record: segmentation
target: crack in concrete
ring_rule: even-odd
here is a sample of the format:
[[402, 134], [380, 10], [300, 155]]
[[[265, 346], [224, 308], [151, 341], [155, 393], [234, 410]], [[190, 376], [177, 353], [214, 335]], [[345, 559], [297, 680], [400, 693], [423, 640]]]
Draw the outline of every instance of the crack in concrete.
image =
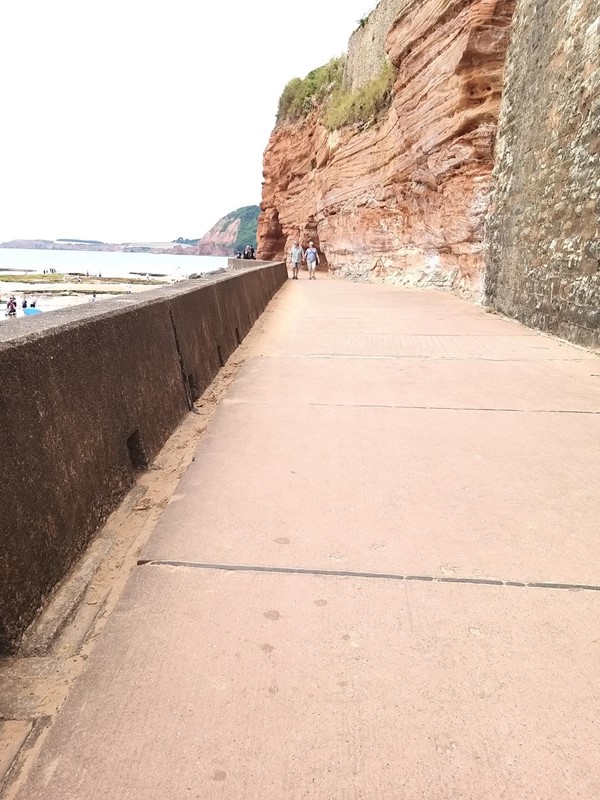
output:
[[168, 560], [139, 559], [137, 563], [141, 566], [172, 567], [205, 570], [266, 573], [273, 574], [342, 577], [428, 583], [462, 584], [482, 586], [496, 586], [500, 587], [584, 591], [600, 592], [600, 585], [545, 582], [532, 582], [481, 578], [433, 576], [429, 575], [404, 575], [392, 573], [383, 573], [324, 569], [318, 568], [303, 568], [268, 566], [208, 563]]
[[[490, 412], [536, 414], [558, 414], [581, 415], [600, 415], [600, 411], [568, 409], [533, 409], [477, 407], [445, 406], [413, 405], [366, 403], [331, 403], [309, 402], [305, 403], [286, 403], [287, 406], [299, 406], [306, 405], [316, 407], [361, 408], [437, 411], [435, 410], [466, 412]], [[281, 404], [268, 401], [260, 401], [237, 399], [233, 398], [224, 400], [229, 405], [271, 405], [275, 406]]]
[[192, 395], [192, 390], [186, 373], [183, 355], [171, 305], [169, 302], [169, 314], [174, 337], [175, 344], [178, 355], [182, 379], [182, 384], [188, 408], [191, 411], [194, 407], [194, 399]]

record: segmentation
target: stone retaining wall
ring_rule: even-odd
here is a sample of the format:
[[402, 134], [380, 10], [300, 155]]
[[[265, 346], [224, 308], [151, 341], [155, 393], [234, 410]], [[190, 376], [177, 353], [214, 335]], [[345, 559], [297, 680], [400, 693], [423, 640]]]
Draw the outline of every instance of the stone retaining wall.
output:
[[361, 20], [358, 27], [351, 36], [348, 47], [344, 77], [344, 86], [345, 90], [354, 92], [370, 81], [378, 77], [387, 60], [386, 53], [386, 39], [395, 19], [411, 5], [412, 0], [382, 0], [370, 14]]
[[513, 24], [497, 139], [493, 199], [486, 227], [486, 294], [488, 303], [502, 312], [532, 326], [591, 347], [600, 347], [600, 7], [596, 0], [519, 0]]
[[0, 651], [12, 651], [49, 593], [66, 573], [134, 481], [136, 472], [152, 461], [183, 417], [247, 333], [288, 276], [284, 263], [242, 268], [236, 272], [43, 315], [0, 324]]

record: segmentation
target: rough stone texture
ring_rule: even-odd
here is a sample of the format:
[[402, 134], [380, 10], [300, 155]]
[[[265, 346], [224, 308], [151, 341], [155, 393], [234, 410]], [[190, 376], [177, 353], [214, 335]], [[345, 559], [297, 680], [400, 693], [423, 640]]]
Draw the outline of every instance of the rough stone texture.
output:
[[13, 649], [50, 590], [62, 578], [131, 483], [140, 463], [152, 460], [193, 401], [203, 391], [287, 277], [284, 264], [276, 264], [116, 300], [51, 313], [38, 317], [3, 323], [0, 327], [0, 453], [0, 651]]
[[376, 78], [385, 64], [387, 59], [385, 48], [385, 44], [388, 33], [397, 16], [410, 5], [410, 0], [382, 0], [371, 13], [360, 22], [358, 27], [351, 36], [348, 47], [344, 76], [344, 89], [351, 91], [355, 91], [368, 82]]
[[377, 126], [348, 127], [330, 134], [319, 122], [317, 113], [303, 122], [275, 128], [265, 154], [262, 212], [259, 222], [259, 252], [263, 258], [281, 258], [298, 234], [305, 241], [311, 236], [320, 246], [331, 269], [338, 274], [361, 279], [378, 278], [417, 286], [429, 285], [449, 288], [466, 295], [478, 295], [481, 289], [483, 225], [488, 206], [493, 145], [502, 86], [504, 65], [514, 0], [473, 0], [466, 2], [430, 0], [407, 7], [396, 19], [387, 36], [386, 51], [398, 70], [391, 109]]
[[498, 135], [494, 201], [487, 224], [488, 243], [486, 293], [489, 302], [496, 308], [525, 322], [590, 347], [600, 345], [600, 81], [600, 6], [596, 0], [548, 0], [544, 3], [521, 0], [516, 16]]

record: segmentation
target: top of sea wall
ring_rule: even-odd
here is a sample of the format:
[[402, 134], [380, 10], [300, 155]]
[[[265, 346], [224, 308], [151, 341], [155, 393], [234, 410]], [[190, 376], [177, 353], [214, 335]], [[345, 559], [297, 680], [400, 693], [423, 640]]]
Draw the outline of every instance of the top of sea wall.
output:
[[406, 10], [413, 0], [382, 0], [366, 19], [352, 35], [349, 42], [344, 79], [344, 89], [348, 91], [355, 91], [378, 76], [387, 59], [385, 46], [387, 37], [393, 23], [400, 13]]

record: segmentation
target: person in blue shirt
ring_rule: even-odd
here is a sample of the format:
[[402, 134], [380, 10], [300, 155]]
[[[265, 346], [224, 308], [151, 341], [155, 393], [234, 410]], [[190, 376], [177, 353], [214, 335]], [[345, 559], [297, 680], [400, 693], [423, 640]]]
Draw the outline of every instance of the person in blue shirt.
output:
[[309, 273], [309, 279], [316, 279], [315, 273], [316, 269], [319, 264], [319, 259], [318, 250], [314, 247], [314, 243], [311, 241], [308, 248], [305, 253], [305, 261], [306, 261]]

